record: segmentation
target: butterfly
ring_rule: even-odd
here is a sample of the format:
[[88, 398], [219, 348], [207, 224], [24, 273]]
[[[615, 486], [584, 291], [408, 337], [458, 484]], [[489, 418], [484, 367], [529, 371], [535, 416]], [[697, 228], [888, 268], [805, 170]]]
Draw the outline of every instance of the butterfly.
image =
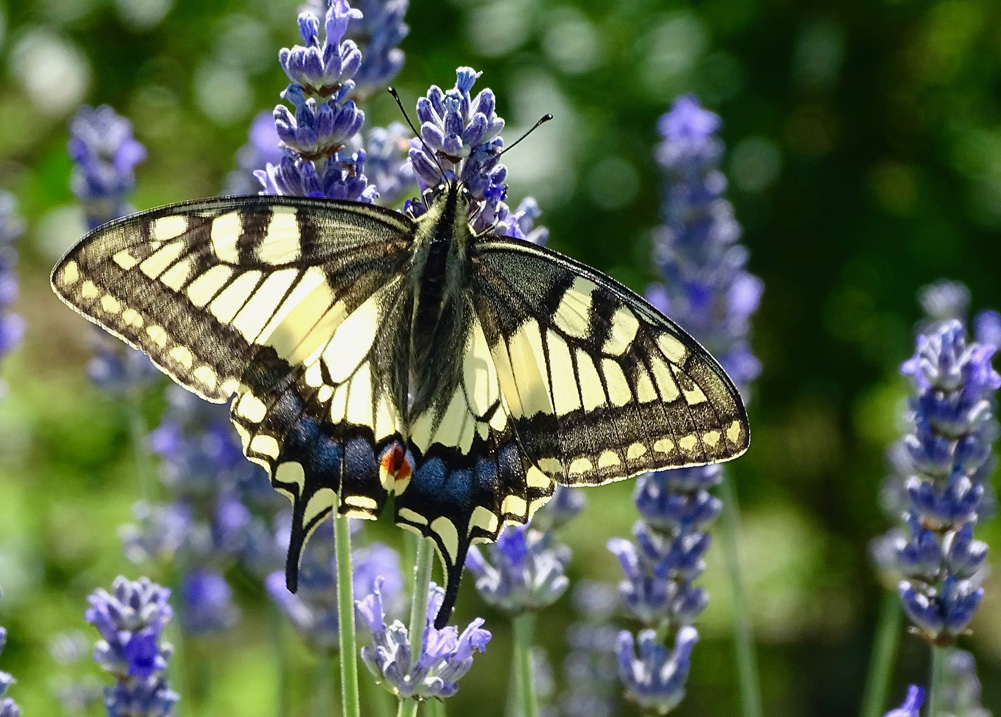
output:
[[549, 249], [503, 236], [474, 232], [467, 218], [471, 196], [454, 180], [440, 190], [419, 218], [365, 203], [283, 196], [224, 197], [179, 203], [117, 219], [91, 232], [56, 265], [51, 278], [56, 294], [84, 316], [145, 353], [176, 382], [210, 402], [232, 401], [231, 414], [247, 457], [268, 469], [274, 487], [292, 500], [293, 523], [285, 577], [294, 592], [301, 550], [313, 529], [333, 512], [374, 520], [392, 495], [396, 523], [431, 540], [444, 566], [446, 594], [435, 625], [442, 628], [452, 611], [468, 547], [476, 541], [493, 541], [506, 523], [525, 524], [557, 486], [599, 485], [650, 470], [722, 462], [744, 453], [750, 441], [746, 413], [737, 390], [720, 365], [689, 335], [636, 294], [606, 275]]

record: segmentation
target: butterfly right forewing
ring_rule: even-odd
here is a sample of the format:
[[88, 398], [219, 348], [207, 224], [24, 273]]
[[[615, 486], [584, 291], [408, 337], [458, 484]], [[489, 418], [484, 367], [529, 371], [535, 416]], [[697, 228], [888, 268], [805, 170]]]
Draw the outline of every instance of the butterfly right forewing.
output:
[[748, 443], [747, 417], [738, 392], [719, 364], [690, 336], [637, 295], [601, 273], [550, 250], [499, 236], [477, 241], [472, 252], [473, 296], [491, 346], [506, 401], [511, 409], [522, 446], [540, 470], [565, 485], [593, 485], [628, 477], [646, 470], [704, 464], [732, 459], [745, 451]]

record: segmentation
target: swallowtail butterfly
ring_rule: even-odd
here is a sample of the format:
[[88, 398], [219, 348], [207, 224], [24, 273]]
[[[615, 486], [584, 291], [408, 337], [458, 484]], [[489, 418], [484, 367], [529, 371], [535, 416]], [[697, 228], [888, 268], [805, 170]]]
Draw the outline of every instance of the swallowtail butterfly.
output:
[[396, 523], [431, 539], [444, 565], [447, 593], [436, 622], [440, 628], [450, 615], [469, 544], [494, 540], [505, 523], [524, 523], [551, 497], [555, 485], [598, 485], [654, 469], [704, 464], [731, 459], [745, 452], [749, 438], [746, 414], [735, 387], [716, 361], [687, 334], [636, 294], [605, 275], [551, 250], [490, 233], [475, 235], [467, 219], [469, 198], [457, 182], [448, 184], [419, 219], [370, 204], [284, 196], [225, 197], [180, 203], [115, 220], [91, 232], [57, 264], [51, 283], [61, 298], [84, 316], [144, 352], [173, 380], [211, 402], [232, 401], [231, 414], [247, 457], [268, 469], [274, 487], [292, 499], [294, 517], [287, 563], [287, 586], [295, 591], [300, 552], [311, 531], [335, 509], [346, 516], [374, 519], [393, 494]]

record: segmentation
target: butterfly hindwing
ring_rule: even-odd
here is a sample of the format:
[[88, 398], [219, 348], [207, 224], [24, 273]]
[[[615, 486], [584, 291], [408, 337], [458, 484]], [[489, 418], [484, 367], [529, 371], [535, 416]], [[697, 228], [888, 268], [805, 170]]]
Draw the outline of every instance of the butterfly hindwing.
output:
[[502, 392], [498, 374], [481, 322], [474, 317], [469, 325], [458, 384], [436, 404], [417, 417], [411, 426], [406, 487], [396, 500], [396, 522], [431, 539], [443, 563], [446, 593], [435, 625], [442, 626], [452, 609], [468, 547], [473, 542], [494, 540], [505, 522], [524, 523], [553, 494], [554, 482], [533, 464], [519, 443], [516, 426]]
[[95, 230], [63, 259], [53, 272], [52, 285], [64, 300], [87, 317], [149, 354], [155, 363], [179, 383], [209, 400], [224, 401], [236, 394], [231, 413], [248, 457], [268, 468], [274, 486], [292, 499], [294, 512], [288, 574], [294, 589], [299, 551], [311, 531], [333, 508], [360, 517], [376, 517], [387, 497], [375, 461], [382, 446], [401, 441], [399, 411], [375, 376], [386, 355], [384, 326], [396, 300], [413, 230], [411, 221], [394, 212], [366, 205], [284, 197], [241, 197], [185, 203], [133, 215]]
[[493, 236], [473, 245], [473, 295], [497, 364], [502, 389], [510, 405], [521, 444], [536, 465], [554, 480], [567, 485], [594, 485], [631, 476], [647, 470], [710, 463], [734, 458], [746, 450], [748, 439], [747, 417], [736, 389], [717, 362], [686, 333], [635, 294], [608, 277], [566, 257], [528, 243]]

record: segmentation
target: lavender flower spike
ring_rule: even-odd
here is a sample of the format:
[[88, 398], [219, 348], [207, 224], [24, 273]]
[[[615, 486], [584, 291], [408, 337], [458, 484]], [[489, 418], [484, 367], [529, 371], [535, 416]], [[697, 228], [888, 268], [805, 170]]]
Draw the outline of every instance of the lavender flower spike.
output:
[[[146, 158], [146, 150], [133, 136], [133, 125], [107, 105], [95, 108], [83, 105], [71, 121], [68, 153], [74, 164], [70, 179], [70, 188], [80, 201], [90, 230], [132, 211], [128, 200], [135, 186], [135, 166]], [[144, 353], [126, 347], [103, 332], [95, 332], [93, 342], [93, 356], [86, 368], [91, 380], [102, 389], [115, 393], [141, 392], [159, 377], [159, 373]]]
[[[433, 85], [425, 97], [418, 99], [417, 110], [423, 144], [418, 139], [412, 139], [409, 157], [420, 188], [434, 195], [448, 178], [460, 179], [473, 199], [469, 206], [471, 224], [476, 232], [486, 231], [543, 244], [548, 233], [534, 227], [539, 211], [534, 201], [523, 202], [514, 213], [505, 202], [508, 188], [506, 184], [507, 168], [499, 162], [504, 140], [499, 136], [506, 123], [495, 112], [496, 100], [492, 91], [485, 88], [472, 97], [471, 91], [480, 74], [467, 66], [456, 69], [456, 85], [447, 92]], [[416, 216], [424, 211], [421, 203], [408, 203], [408, 210]]]
[[659, 643], [654, 630], [644, 630], [639, 633], [639, 647], [637, 656], [632, 634], [625, 630], [619, 634], [618, 645], [619, 675], [626, 688], [626, 696], [646, 712], [662, 715], [666, 714], [679, 704], [685, 695], [684, 686], [689, 672], [691, 651], [698, 639], [698, 634], [694, 627], [685, 627], [677, 632], [674, 650], [670, 651]]
[[432, 582], [429, 586], [428, 610], [419, 655], [412, 655], [407, 628], [398, 620], [387, 626], [381, 592], [383, 581], [381, 577], [375, 579], [372, 593], [356, 604], [357, 612], [372, 634], [372, 645], [362, 647], [361, 656], [367, 667], [386, 689], [401, 699], [447, 698], [455, 694], [458, 688], [457, 682], [472, 666], [474, 651], [483, 652], [491, 637], [490, 633], [482, 628], [483, 618], [474, 619], [461, 634], [453, 625], [439, 630], [434, 627], [434, 621], [444, 597], [444, 591]]
[[362, 13], [362, 18], [349, 24], [347, 34], [357, 42], [362, 49], [363, 59], [355, 78], [359, 88], [374, 91], [384, 91], [385, 86], [398, 74], [404, 62], [404, 52], [397, 47], [410, 31], [403, 19], [409, 6], [409, 0], [355, 0]]
[[920, 709], [924, 700], [924, 690], [921, 686], [912, 685], [908, 687], [906, 699], [901, 706], [886, 713], [885, 717], [920, 717]]
[[348, 147], [364, 125], [365, 115], [349, 97], [355, 86], [353, 78], [361, 66], [362, 54], [353, 40], [343, 39], [350, 20], [361, 20], [361, 11], [351, 8], [346, 0], [332, 0], [325, 17], [325, 38], [322, 45], [319, 40], [319, 19], [308, 9], [299, 16], [299, 29], [305, 45], [282, 50], [278, 58], [291, 82], [280, 96], [294, 107], [294, 113], [285, 105], [277, 105], [274, 111], [275, 129], [282, 143], [283, 158], [253, 172], [262, 186], [261, 194], [305, 196], [372, 203], [378, 196], [378, 190], [364, 176], [365, 150]]
[[905, 530], [895, 533], [896, 564], [903, 576], [898, 588], [906, 612], [925, 640], [946, 646], [965, 630], [981, 600], [987, 545], [973, 538], [973, 528], [986, 509], [984, 482], [995, 464], [990, 452], [999, 432], [994, 394], [1001, 385], [1001, 377], [990, 364], [997, 347], [968, 341], [964, 327], [957, 319], [934, 323], [918, 336], [916, 354], [901, 366], [901, 373], [910, 379], [916, 393], [910, 400], [909, 421], [912, 429], [901, 441], [900, 459], [903, 476], [901, 507]]
[[89, 597], [91, 607], [86, 611], [85, 618], [98, 629], [102, 639], [95, 646], [94, 660], [116, 678], [115, 686], [105, 688], [105, 704], [109, 717], [167, 717], [180, 697], [168, 687], [164, 674], [173, 647], [160, 641], [163, 630], [172, 617], [173, 612], [167, 601], [171, 592], [144, 577], [134, 582], [120, 576], [115, 580], [113, 595], [100, 588]]
[[351, 8], [347, 0], [332, 0], [325, 16], [325, 38], [321, 45], [319, 38], [320, 20], [309, 9], [298, 16], [299, 31], [305, 46], [298, 45], [290, 49], [284, 47], [279, 53], [279, 62], [292, 83], [301, 86], [304, 91], [321, 96], [331, 96], [356, 74], [362, 62], [362, 55], [354, 41], [348, 40], [341, 42], [351, 20], [362, 20], [361, 10]]
[[[742, 392], [761, 370], [748, 345], [749, 322], [762, 293], [762, 281], [746, 272], [747, 251], [737, 243], [741, 232], [725, 194], [727, 182], [719, 167], [725, 150], [717, 134], [722, 122], [717, 115], [701, 107], [696, 97], [688, 95], [678, 98], [657, 124], [662, 140], [654, 152], [664, 176], [662, 223], [654, 237], [654, 259], [664, 280], [649, 287], [645, 296], [654, 306], [667, 313], [717, 357]], [[704, 556], [710, 544], [707, 528], [721, 513], [723, 503], [709, 492], [724, 479], [721, 466], [712, 465], [647, 473], [638, 479], [633, 497], [641, 520], [633, 528], [633, 540], [611, 539], [607, 546], [618, 558], [626, 575], [620, 584], [620, 597], [627, 613], [649, 627], [677, 631], [679, 644], [689, 651], [694, 643], [680, 639], [708, 604], [708, 593], [695, 583], [705, 569]], [[640, 635], [641, 650], [654, 651], [652, 632]], [[671, 694], [681, 700], [681, 687]], [[626, 680], [627, 691], [637, 692]]]
[[134, 167], [146, 158], [146, 150], [133, 136], [132, 123], [116, 114], [111, 107], [105, 105], [95, 108], [85, 106], [80, 109], [70, 123], [71, 138], [68, 144], [68, 152], [74, 164], [70, 182], [71, 189], [83, 205], [91, 229], [130, 212], [127, 200], [135, 185]]

